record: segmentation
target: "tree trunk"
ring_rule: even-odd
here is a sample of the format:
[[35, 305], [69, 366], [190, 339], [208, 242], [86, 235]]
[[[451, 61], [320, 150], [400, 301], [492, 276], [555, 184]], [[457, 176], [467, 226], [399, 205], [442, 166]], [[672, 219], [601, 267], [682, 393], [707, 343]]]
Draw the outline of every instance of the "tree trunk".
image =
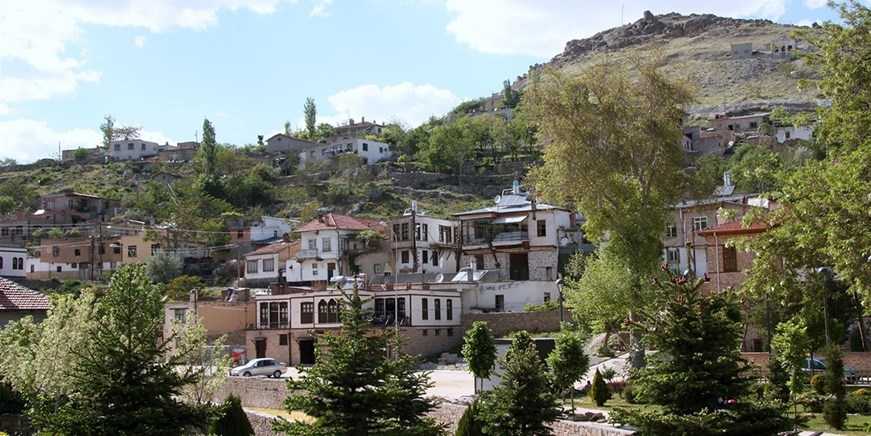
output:
[[634, 324], [636, 320], [636, 316], [635, 312], [631, 312], [629, 317], [632, 325], [630, 328], [630, 364], [633, 369], [644, 368], [646, 359], [644, 346], [641, 342], [641, 333]]

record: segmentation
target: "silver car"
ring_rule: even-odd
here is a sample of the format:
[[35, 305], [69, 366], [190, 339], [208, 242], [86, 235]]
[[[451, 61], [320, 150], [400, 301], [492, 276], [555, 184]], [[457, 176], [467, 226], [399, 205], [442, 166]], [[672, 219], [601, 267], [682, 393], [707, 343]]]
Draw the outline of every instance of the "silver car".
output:
[[230, 370], [230, 376], [242, 376], [246, 377], [255, 376], [263, 376], [280, 378], [286, 369], [286, 365], [283, 363], [270, 358], [258, 358], [250, 361], [243, 365], [234, 368]]

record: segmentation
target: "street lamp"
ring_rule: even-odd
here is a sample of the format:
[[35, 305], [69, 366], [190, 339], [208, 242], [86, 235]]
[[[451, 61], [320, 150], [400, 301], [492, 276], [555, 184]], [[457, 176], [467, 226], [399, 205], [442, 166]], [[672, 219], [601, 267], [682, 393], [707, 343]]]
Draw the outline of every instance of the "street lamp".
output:
[[557, 279], [555, 282], [558, 292], [558, 298], [560, 317], [561, 325], [564, 321], [564, 301], [562, 289], [563, 281], [561, 274], [558, 274]]

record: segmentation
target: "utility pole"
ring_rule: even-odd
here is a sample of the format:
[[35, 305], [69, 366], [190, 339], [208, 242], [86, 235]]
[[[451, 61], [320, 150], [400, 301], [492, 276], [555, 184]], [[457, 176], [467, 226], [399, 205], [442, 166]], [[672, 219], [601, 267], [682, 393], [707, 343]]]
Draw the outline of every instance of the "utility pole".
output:
[[99, 237], [98, 246], [98, 256], [100, 275], [101, 281], [103, 278], [103, 253], [104, 249], [103, 246], [102, 225], [103, 215], [101, 212], [101, 217], [100, 222], [97, 223], [98, 227], [98, 239]]
[[413, 273], [417, 273], [418, 268], [417, 239], [420, 232], [417, 227], [416, 220], [416, 214], [417, 204], [415, 200], [412, 200], [411, 207], [412, 248], [413, 258]]
[[95, 255], [94, 251], [95, 247], [95, 240], [93, 235], [91, 235], [89, 239], [90, 239], [90, 280], [94, 282], [94, 269]]

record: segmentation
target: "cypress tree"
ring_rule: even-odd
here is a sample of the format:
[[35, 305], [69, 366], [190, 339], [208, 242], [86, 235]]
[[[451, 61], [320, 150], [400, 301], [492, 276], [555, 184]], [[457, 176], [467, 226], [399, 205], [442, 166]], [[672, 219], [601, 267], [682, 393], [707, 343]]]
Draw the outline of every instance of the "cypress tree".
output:
[[843, 363], [840, 350], [836, 345], [831, 345], [827, 351], [827, 363], [825, 377], [825, 382], [826, 392], [832, 397], [825, 402], [823, 413], [825, 421], [831, 426], [836, 429], [842, 430], [846, 421], [847, 416], [846, 403], [846, 389], [843, 381], [844, 376]]
[[594, 401], [597, 406], [601, 407], [611, 398], [611, 394], [607, 385], [598, 369], [596, 369], [589, 394], [591, 399]]
[[210, 433], [221, 436], [252, 436], [255, 434], [250, 422], [242, 407], [240, 398], [235, 395], [230, 395], [223, 404], [223, 415], [215, 422], [211, 425]]

